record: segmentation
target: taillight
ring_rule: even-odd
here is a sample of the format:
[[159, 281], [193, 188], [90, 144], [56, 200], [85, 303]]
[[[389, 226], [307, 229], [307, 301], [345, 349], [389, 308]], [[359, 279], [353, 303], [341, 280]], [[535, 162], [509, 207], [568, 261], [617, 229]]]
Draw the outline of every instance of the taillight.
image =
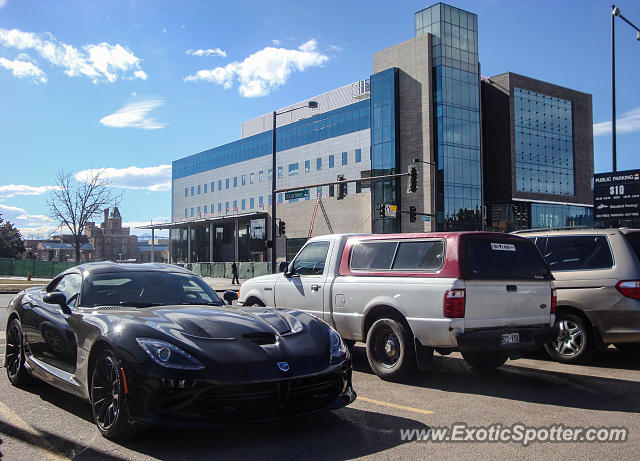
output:
[[616, 286], [617, 290], [624, 296], [636, 299], [640, 299], [640, 280], [633, 280], [629, 281], [620, 281]]
[[551, 307], [550, 314], [556, 314], [557, 308], [557, 296], [556, 289], [552, 287], [551, 292]]
[[465, 289], [451, 289], [446, 292], [444, 296], [443, 307], [443, 311], [444, 317], [451, 318], [464, 318], [465, 312]]

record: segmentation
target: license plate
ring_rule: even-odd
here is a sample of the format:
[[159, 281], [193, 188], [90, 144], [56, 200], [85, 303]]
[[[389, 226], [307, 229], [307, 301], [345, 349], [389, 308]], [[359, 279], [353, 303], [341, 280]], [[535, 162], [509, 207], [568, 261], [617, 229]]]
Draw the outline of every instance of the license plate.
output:
[[520, 338], [519, 333], [510, 333], [506, 334], [501, 335], [501, 345], [519, 344], [520, 342]]

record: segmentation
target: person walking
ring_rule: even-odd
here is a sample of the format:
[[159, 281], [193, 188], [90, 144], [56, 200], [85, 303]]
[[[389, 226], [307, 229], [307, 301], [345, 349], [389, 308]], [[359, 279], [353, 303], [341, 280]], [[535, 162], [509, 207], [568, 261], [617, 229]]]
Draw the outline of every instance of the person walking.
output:
[[236, 281], [239, 286], [238, 272], [238, 268], [236, 263], [234, 259], [231, 266], [233, 278], [232, 279], [232, 285], [235, 284]]

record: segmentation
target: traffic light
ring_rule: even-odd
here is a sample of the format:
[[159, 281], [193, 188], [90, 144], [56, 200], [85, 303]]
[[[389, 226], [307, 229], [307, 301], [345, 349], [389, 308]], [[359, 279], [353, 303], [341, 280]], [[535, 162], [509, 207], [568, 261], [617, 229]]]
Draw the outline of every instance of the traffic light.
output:
[[383, 219], [384, 219], [386, 215], [385, 212], [385, 205], [384, 203], [380, 203], [378, 206], [379, 217]]
[[417, 190], [417, 168], [415, 167], [409, 167], [408, 174], [409, 172], [409, 179], [407, 193], [415, 193]]
[[[340, 200], [344, 198], [347, 193], [347, 183], [339, 183], [338, 185], [338, 189], [337, 200]], [[344, 181], [345, 179], [344, 175], [338, 175], [337, 177], [337, 181]]]
[[280, 237], [286, 233], [286, 224], [284, 221], [280, 220], [278, 227]]
[[410, 222], [416, 222], [416, 207], [412, 205], [413, 206], [409, 206], [409, 218]]

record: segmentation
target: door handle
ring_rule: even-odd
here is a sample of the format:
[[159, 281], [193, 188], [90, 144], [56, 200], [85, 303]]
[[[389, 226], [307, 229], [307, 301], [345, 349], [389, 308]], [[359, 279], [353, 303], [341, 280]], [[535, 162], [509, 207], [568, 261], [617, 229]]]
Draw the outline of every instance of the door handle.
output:
[[507, 285], [506, 288], [507, 291], [510, 292], [516, 292], [517, 290], [517, 286], [515, 285]]
[[315, 284], [310, 286], [312, 292], [313, 291], [319, 291], [320, 287], [319, 285]]

